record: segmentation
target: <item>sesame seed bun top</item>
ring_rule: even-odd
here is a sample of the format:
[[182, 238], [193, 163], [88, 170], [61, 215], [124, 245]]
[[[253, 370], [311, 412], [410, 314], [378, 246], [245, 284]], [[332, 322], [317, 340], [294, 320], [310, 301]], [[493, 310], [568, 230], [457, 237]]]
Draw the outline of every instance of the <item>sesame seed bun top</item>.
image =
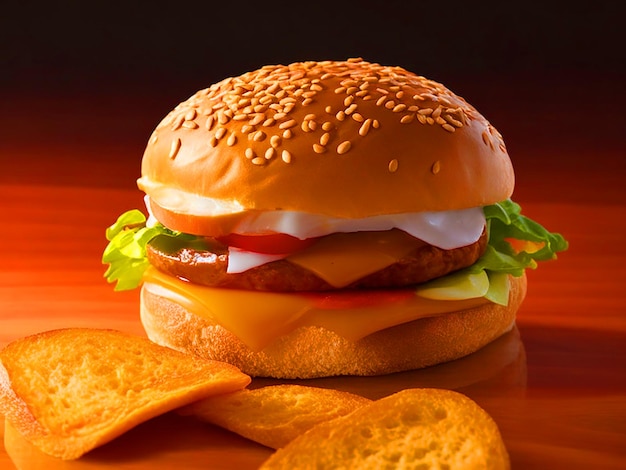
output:
[[139, 185], [158, 204], [167, 209], [170, 200], [159, 196], [158, 186], [180, 191], [176, 196], [210, 198], [248, 210], [295, 210], [349, 218], [358, 218], [383, 214], [458, 209], [486, 205], [508, 198], [513, 191], [514, 173], [502, 137], [475, 108], [440, 84], [397, 67], [384, 66], [357, 59], [344, 61], [306, 62], [265, 67], [218, 83], [199, 91], [170, 112], [154, 131], [145, 151]]

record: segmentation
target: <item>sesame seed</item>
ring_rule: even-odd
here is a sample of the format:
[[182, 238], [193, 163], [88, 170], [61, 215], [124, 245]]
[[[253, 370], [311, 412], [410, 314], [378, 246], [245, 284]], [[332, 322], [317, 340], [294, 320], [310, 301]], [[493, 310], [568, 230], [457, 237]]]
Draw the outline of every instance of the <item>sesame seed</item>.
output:
[[237, 136], [233, 133], [231, 133], [228, 138], [227, 141], [227, 145], [232, 147], [233, 146], [237, 143]]
[[329, 105], [330, 106], [326, 106], [325, 111], [327, 113], [332, 115], [333, 114], [334, 114], [331, 106]]
[[267, 160], [271, 160], [276, 154], [276, 150], [272, 147], [271, 147], [267, 149], [264, 155], [264, 158]]
[[353, 113], [351, 117], [356, 121], [359, 122], [363, 122], [364, 120], [363, 116], [362, 115], [358, 113]]
[[353, 102], [354, 100], [354, 96], [349, 96], [345, 98], [343, 102], [346, 107], [350, 106]]
[[283, 122], [280, 125], [279, 123], [279, 128], [282, 129], [287, 129], [297, 125], [297, 121], [295, 119], [291, 119], [291, 120]]
[[174, 131], [179, 129], [182, 125], [184, 121], [184, 116], [179, 116], [174, 123], [172, 127], [173, 132]]
[[245, 134], [249, 133], [255, 129], [254, 126], [253, 126], [246, 124], [247, 125], [243, 125], [241, 129], [241, 132]]
[[320, 138], [320, 144], [324, 146], [326, 146], [328, 143], [330, 139], [330, 134], [327, 132], [325, 132]]
[[281, 159], [286, 163], [290, 163], [292, 160], [292, 156], [290, 152], [286, 150], [283, 150], [281, 154]]
[[357, 108], [357, 104], [352, 104], [347, 108], [344, 110], [345, 114], [348, 115], [352, 114]]
[[482, 136], [483, 143], [486, 145], [489, 145], [489, 136], [487, 132], [488, 131], [483, 131]]
[[363, 123], [359, 129], [358, 134], [363, 137], [367, 135], [370, 129], [372, 123], [372, 119], [368, 117]]
[[442, 124], [442, 128], [449, 132], [454, 133], [456, 129], [455, 127], [449, 124], [445, 123], [446, 124]]
[[376, 105], [379, 106], [383, 105], [387, 99], [387, 96], [382, 96], [376, 101]]
[[248, 147], [245, 151], [244, 153], [246, 158], [248, 159], [252, 159], [256, 157], [256, 155], [253, 149]]
[[281, 145], [281, 137], [277, 135], [273, 135], [270, 139], [270, 145], [275, 148]]
[[249, 122], [250, 125], [254, 126], [259, 124], [263, 122], [266, 118], [264, 113], [257, 113]]
[[375, 118], [372, 122], [372, 127], [376, 129], [378, 129], [380, 126], [380, 124], [378, 120], [376, 119]]
[[427, 124], [426, 118], [427, 117], [422, 114], [418, 113], [416, 116], [418, 120], [421, 124]]
[[406, 124], [410, 123], [414, 120], [415, 116], [414, 114], [407, 114], [402, 117], [400, 121], [402, 124]]
[[343, 111], [338, 111], [335, 117], [336, 117], [336, 119], [340, 121], [344, 121], [345, 117], [345, 112]]
[[266, 134], [262, 131], [258, 130], [260, 131], [255, 132], [253, 136], [253, 140], [257, 142], [263, 141], [266, 137]]
[[265, 158], [261, 157], [256, 157], [252, 159], [251, 162], [256, 165], [263, 165], [265, 164], [267, 160]]
[[303, 132], [310, 132], [311, 130], [309, 127], [309, 121], [303, 121], [301, 124], [301, 128]]
[[312, 113], [308, 114], [304, 117], [304, 119], [305, 121], [310, 120], [314, 120], [316, 117], [316, 115]]
[[346, 91], [346, 87], [342, 86], [337, 88], [334, 91], [335, 94], [341, 94], [345, 92]]
[[194, 121], [184, 121], [182, 125], [183, 128], [191, 129], [195, 129], [199, 127]]
[[219, 140], [220, 139], [225, 136], [226, 132], [227, 132], [226, 128], [222, 127], [221, 127], [217, 129], [215, 133], [215, 138]]
[[218, 122], [223, 125], [229, 122], [230, 121], [230, 117], [226, 114], [223, 112], [218, 112], [217, 117], [218, 115]]
[[320, 154], [326, 152], [327, 149], [324, 146], [317, 143], [315, 143], [314, 145], [313, 143], [313, 148], [314, 152]]
[[289, 129], [287, 129], [283, 132], [282, 137], [285, 139], [290, 139], [292, 136], [292, 131]]
[[305, 106], [306, 106], [312, 103], [313, 101], [313, 99], [311, 98], [306, 98], [306, 99], [302, 101], [302, 105]]
[[329, 131], [333, 129], [334, 128], [334, 124], [330, 121], [325, 121], [322, 125], [322, 129], [325, 131]]
[[389, 161], [388, 167], [388, 171], [392, 173], [395, 173], [398, 169], [399, 164], [397, 159], [393, 159]]
[[438, 174], [440, 172], [441, 166], [440, 161], [438, 160], [434, 162], [431, 168], [431, 172], [434, 174]]
[[216, 137], [215, 136], [211, 137], [209, 141], [209, 145], [212, 147], [216, 147], [218, 144], [218, 139], [214, 138]]
[[393, 107], [392, 111], [395, 113], [400, 112], [406, 110], [407, 106], [405, 104], [401, 103]]
[[433, 111], [432, 116], [433, 118], [437, 118], [441, 115], [442, 109], [442, 108], [443, 107], [439, 106]]
[[176, 158], [177, 155], [181, 147], [181, 140], [180, 138], [176, 138], [176, 139], [172, 141], [169, 154], [169, 158], [172, 159]]
[[346, 153], [350, 150], [351, 146], [351, 142], [347, 140], [345, 141], [344, 141], [337, 146], [337, 153], [341, 155]]
[[456, 119], [451, 115], [450, 114], [446, 114], [445, 116], [444, 114], [444, 119], [450, 124], [458, 128], [459, 128], [463, 127], [463, 123], [460, 121]]

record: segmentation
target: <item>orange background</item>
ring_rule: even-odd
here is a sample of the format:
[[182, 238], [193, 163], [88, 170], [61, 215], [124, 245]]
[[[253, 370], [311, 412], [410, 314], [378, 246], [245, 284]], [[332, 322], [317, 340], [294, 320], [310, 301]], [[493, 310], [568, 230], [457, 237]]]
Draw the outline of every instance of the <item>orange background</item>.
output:
[[[124, 210], [140, 206], [142, 196], [134, 185], [146, 139], [159, 120], [181, 100], [216, 80], [270, 63], [359, 56], [371, 61], [399, 65], [444, 83], [479, 109], [503, 134], [516, 170], [517, 183], [514, 198], [529, 216], [567, 237], [571, 250], [529, 274], [529, 294], [520, 311], [516, 330], [477, 354], [454, 363], [390, 377], [326, 379], [306, 383], [343, 389], [376, 398], [408, 386], [434, 386], [460, 390], [481, 404], [498, 422], [515, 468], [623, 468], [626, 461], [626, 253], [625, 135], [623, 111], [626, 107], [623, 41], [612, 2], [594, 2], [593, 11], [581, 6], [532, 8], [530, 1], [523, 7], [491, 7], [485, 1], [471, 9], [425, 10], [391, 1], [375, 9], [316, 11], [307, 16], [261, 10], [244, 15], [225, 6], [154, 12], [131, 6], [122, 11], [57, 7], [49, 11], [13, 6], [0, 30], [14, 40], [1, 42], [0, 113], [0, 207], [4, 223], [0, 233], [0, 347], [18, 337], [52, 328], [75, 326], [113, 327], [143, 335], [138, 317], [137, 292], [114, 293], [102, 278], [100, 255], [105, 245], [104, 229]], [[65, 464], [41, 455], [20, 440], [11, 439], [11, 458], [0, 445], [0, 468], [86, 468], [117, 467], [256, 468], [271, 451], [219, 429], [169, 415], [143, 425], [76, 462]]]

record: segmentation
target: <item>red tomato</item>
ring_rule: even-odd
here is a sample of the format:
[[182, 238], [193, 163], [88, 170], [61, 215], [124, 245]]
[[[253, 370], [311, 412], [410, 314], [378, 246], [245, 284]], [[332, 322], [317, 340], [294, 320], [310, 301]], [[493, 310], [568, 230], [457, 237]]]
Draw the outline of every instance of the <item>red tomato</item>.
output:
[[290, 235], [278, 233], [265, 235], [244, 235], [231, 233], [229, 235], [218, 237], [218, 240], [226, 245], [257, 253], [272, 254], [286, 254], [295, 252], [305, 248], [313, 244], [318, 238], [313, 238], [301, 240]]

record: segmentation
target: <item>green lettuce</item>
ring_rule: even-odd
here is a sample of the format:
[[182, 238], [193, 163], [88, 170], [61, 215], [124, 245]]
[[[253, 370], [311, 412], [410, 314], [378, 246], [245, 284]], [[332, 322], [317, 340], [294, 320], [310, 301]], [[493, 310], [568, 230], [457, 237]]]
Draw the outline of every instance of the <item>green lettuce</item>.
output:
[[[489, 288], [484, 296], [495, 303], [506, 303], [508, 296], [508, 284], [505, 275], [521, 276], [526, 268], [535, 269], [537, 262], [556, 258], [556, 253], [567, 249], [568, 244], [560, 234], [551, 233], [536, 222], [522, 215], [520, 206], [509, 199], [483, 208], [486, 217], [489, 242], [484, 254], [474, 265], [456, 274], [450, 281], [462, 278], [463, 272], [470, 276], [485, 273], [489, 280]], [[145, 248], [150, 243], [185, 245], [202, 245], [202, 238], [168, 229], [159, 223], [147, 227], [145, 214], [138, 210], [131, 210], [121, 215], [113, 225], [106, 230], [106, 237], [109, 242], [102, 256], [102, 262], [109, 265], [104, 275], [109, 282], [116, 283], [115, 290], [127, 290], [135, 288], [141, 283], [143, 274], [149, 265]], [[525, 251], [516, 250], [507, 239], [514, 239], [533, 243], [536, 249]]]
[[111, 283], [116, 282], [114, 290], [118, 291], [134, 289], [141, 283], [143, 274], [149, 265], [146, 249], [148, 243], [160, 237], [178, 238], [182, 241], [193, 240], [197, 237], [168, 229], [159, 223], [149, 227], [146, 224], [147, 219], [141, 211], [135, 209], [123, 213], [112, 226], [106, 229], [106, 238], [109, 242], [103, 253], [102, 263], [110, 265], [103, 276]]

